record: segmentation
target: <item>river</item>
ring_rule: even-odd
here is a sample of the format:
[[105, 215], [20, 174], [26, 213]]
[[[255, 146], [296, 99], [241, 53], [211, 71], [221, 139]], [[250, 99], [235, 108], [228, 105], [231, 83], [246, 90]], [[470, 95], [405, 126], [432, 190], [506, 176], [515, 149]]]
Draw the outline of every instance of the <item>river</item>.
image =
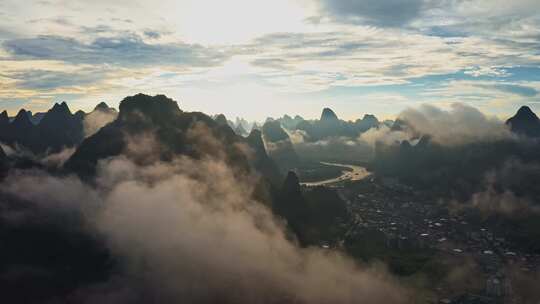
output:
[[327, 185], [348, 180], [354, 181], [363, 179], [371, 174], [366, 168], [361, 166], [333, 163], [321, 162], [321, 164], [345, 168], [350, 168], [352, 171], [343, 170], [341, 175], [339, 177], [313, 182], [309, 182], [301, 183], [302, 185], [310, 187], [315, 186], [320, 186]]

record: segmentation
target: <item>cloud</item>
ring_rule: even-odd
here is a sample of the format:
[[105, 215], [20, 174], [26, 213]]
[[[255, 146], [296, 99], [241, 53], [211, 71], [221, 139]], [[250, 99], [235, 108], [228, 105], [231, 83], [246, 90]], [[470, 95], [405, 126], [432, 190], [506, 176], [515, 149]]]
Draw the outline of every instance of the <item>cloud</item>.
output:
[[430, 135], [435, 142], [444, 145], [450, 145], [472, 143], [480, 141], [494, 141], [512, 138], [512, 134], [504, 123], [498, 119], [493, 117], [487, 117], [477, 109], [468, 105], [457, 103], [451, 105], [449, 110], [444, 110], [431, 105], [424, 104], [417, 108], [409, 108], [405, 110], [398, 115], [398, 119], [405, 121], [412, 129], [413, 133], [419, 133], [423, 135]]
[[117, 116], [117, 112], [95, 110], [90, 113], [84, 117], [83, 124], [84, 132], [86, 138], [94, 134], [102, 128], [102, 127], [115, 120]]
[[498, 84], [488, 85], [478, 84], [477, 86], [484, 88], [498, 90], [502, 92], [510, 93], [518, 95], [525, 97], [533, 97], [537, 95], [538, 95], [538, 91], [534, 88], [526, 86], [513, 84]]
[[[485, 37], [468, 36], [464, 37], [441, 37], [424, 35], [413, 31], [409, 32], [395, 29], [360, 26], [353, 29], [347, 27], [331, 32], [291, 33], [279, 33], [266, 35], [245, 46], [246, 58], [252, 58], [251, 64], [259, 69], [258, 76], [270, 84], [295, 92], [324, 90], [333, 87], [350, 87], [384, 85], [400, 85], [412, 83], [415, 79], [436, 75], [449, 75], [464, 71], [471, 73], [483, 74], [497, 70], [502, 66], [532, 65], [540, 60], [530, 46], [515, 44], [510, 45], [504, 41]], [[425, 91], [429, 88], [417, 87], [415, 91]], [[505, 77], [499, 74], [493, 77]]]
[[41, 164], [50, 169], [57, 169], [61, 167], [69, 158], [75, 151], [76, 147], [66, 148], [54, 153], [46, 153], [42, 155], [36, 155], [31, 151], [24, 147], [19, 145], [17, 142], [12, 145], [8, 145], [0, 142], [0, 147], [5, 153], [9, 157], [17, 159], [29, 160]]
[[359, 140], [363, 141], [370, 145], [373, 149], [377, 143], [382, 143], [387, 145], [391, 145], [397, 143], [399, 143], [405, 140], [410, 140], [412, 135], [404, 131], [396, 131], [391, 130], [387, 125], [381, 125], [377, 128], [372, 128], [367, 131], [363, 133], [359, 136]]
[[409, 293], [381, 269], [356, 265], [354, 261], [338, 252], [313, 248], [301, 249], [287, 239], [282, 225], [265, 205], [252, 199], [254, 185], [252, 176], [238, 176], [221, 159], [207, 158], [197, 160], [181, 157], [167, 163], [159, 161], [144, 165], [138, 165], [128, 159], [129, 154], [100, 162], [95, 186], [84, 184], [75, 177], [53, 177], [44, 173], [20, 172], [7, 178], [1, 189], [15, 196], [36, 202], [54, 212], [61, 210], [79, 211], [86, 226], [104, 238], [113, 255], [122, 265], [115, 281], [103, 282], [99, 288], [89, 288], [78, 294], [91, 302], [96, 299], [120, 301], [127, 298], [126, 303], [144, 294], [159, 302], [176, 302], [207, 303], [217, 299], [221, 302], [248, 303], [298, 302], [305, 303], [353, 303], [360, 299], [365, 303], [408, 303]]
[[88, 43], [81, 42], [73, 38], [47, 35], [30, 38], [11, 39], [3, 42], [3, 48], [17, 60], [31, 60], [35, 59], [56, 60], [77, 64], [106, 64], [129, 67], [136, 67], [169, 65], [189, 67], [193, 66], [204, 67], [218, 65], [229, 57], [229, 53], [196, 45], [180, 43], [158, 44], [149, 44], [136, 34], [125, 34], [120, 36], [108, 37], [99, 37]]
[[27, 148], [16, 143], [10, 145], [0, 142], [0, 147], [5, 153], [9, 157], [18, 160], [22, 160], [23, 163], [27, 161], [32, 162], [36, 164], [40, 164], [47, 169], [55, 170], [61, 168], [63, 165], [76, 150], [76, 147], [63, 147], [60, 151], [51, 153], [49, 150], [41, 154], [35, 154]]
[[316, 141], [311, 141], [309, 135], [303, 130], [286, 130], [293, 145], [294, 149], [303, 160], [311, 160], [317, 162], [324, 160], [339, 162], [349, 162], [354, 163], [359, 161], [368, 160], [372, 155], [372, 149], [368, 146], [364, 140], [343, 136], [335, 136]]
[[452, 103], [448, 109], [439, 108], [433, 105], [425, 104], [415, 108], [409, 107], [398, 114], [397, 119], [405, 123], [401, 130], [393, 130], [388, 126], [382, 125], [377, 128], [373, 128], [360, 135], [359, 140], [366, 142], [373, 147], [378, 143], [389, 145], [401, 142], [407, 140], [412, 144], [418, 142], [420, 136], [429, 135], [432, 141], [442, 145], [459, 145], [480, 142], [489, 142], [514, 138], [512, 134], [503, 121], [499, 120], [498, 118], [486, 116], [477, 109], [471, 106], [461, 103]]
[[321, 7], [321, 13], [328, 16], [335, 22], [359, 24], [369, 24], [384, 27], [391, 27], [402, 26], [421, 16], [422, 11], [425, 5], [425, 0], [319, 0]]
[[144, 33], [145, 37], [152, 39], [157, 39], [161, 38], [162, 35], [163, 34], [158, 31], [150, 30], [145, 30]]
[[63, 149], [60, 151], [55, 153], [49, 154], [40, 159], [40, 163], [41, 163], [50, 168], [60, 168], [73, 154], [76, 150], [76, 148], [72, 147], [74, 148], [67, 148]]
[[499, 168], [492, 170], [485, 175], [483, 190], [473, 193], [468, 201], [461, 203], [455, 201], [450, 204], [451, 211], [460, 211], [468, 209], [476, 209], [485, 217], [496, 215], [501, 215], [506, 217], [515, 219], [524, 218], [533, 215], [540, 215], [540, 206], [535, 201], [534, 196], [538, 194], [536, 189], [539, 177], [540, 167], [538, 163], [530, 162], [524, 163], [517, 159], [509, 159]]
[[16, 72], [11, 74], [7, 74], [6, 77], [16, 80], [16, 86], [21, 89], [44, 90], [48, 90], [76, 86], [83, 86], [95, 83], [101, 80], [105, 76], [102, 71], [99, 71], [92, 69], [82, 70], [76, 72], [48, 71], [46, 70], [32, 70]]
[[283, 128], [283, 129], [288, 135], [293, 145], [304, 143], [309, 136], [304, 130], [290, 130]]
[[16, 150], [9, 145], [3, 144], [5, 143], [0, 142], [0, 147], [4, 152], [7, 156], [11, 156], [16, 154]]
[[509, 190], [501, 192], [494, 189], [493, 186], [489, 186], [487, 190], [475, 193], [472, 195], [471, 199], [463, 204], [458, 204], [454, 203], [449, 205], [451, 210], [476, 209], [484, 216], [486, 217], [494, 215], [503, 215], [510, 218], [519, 218], [529, 216], [532, 214], [540, 214], [540, 207], [535, 205], [529, 198], [518, 197], [516, 194]]
[[11, 144], [13, 145], [8, 145], [1, 142], [0, 141], [0, 146], [7, 156], [13, 157], [17, 157], [33, 159], [35, 158], [34, 154], [29, 150], [23, 146], [22, 146], [17, 143]]
[[485, 287], [485, 279], [480, 266], [474, 259], [473, 257], [469, 255], [457, 257], [448, 255], [442, 257], [441, 262], [449, 271], [443, 279], [444, 283], [447, 285], [450, 292], [455, 294], [474, 293], [482, 292]]

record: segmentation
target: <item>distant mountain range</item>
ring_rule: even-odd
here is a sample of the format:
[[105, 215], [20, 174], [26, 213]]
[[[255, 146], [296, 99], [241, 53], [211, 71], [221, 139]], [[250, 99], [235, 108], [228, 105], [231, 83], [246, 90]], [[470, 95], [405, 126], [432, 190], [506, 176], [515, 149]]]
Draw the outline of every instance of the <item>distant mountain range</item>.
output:
[[354, 121], [346, 121], [339, 119], [333, 110], [329, 108], [323, 108], [320, 119], [316, 120], [306, 120], [299, 116], [295, 116], [294, 119], [287, 115], [275, 120], [280, 122], [281, 126], [292, 131], [298, 130], [304, 132], [306, 136], [305, 140], [312, 142], [315, 142], [329, 138], [342, 137], [356, 138], [362, 133], [372, 128], [379, 127], [381, 123], [374, 115], [366, 114], [362, 119], [358, 119]]
[[103, 103], [99, 104], [94, 111], [88, 114], [81, 111], [72, 114], [66, 102], [56, 103], [48, 112], [34, 115], [22, 108], [13, 119], [9, 119], [6, 110], [0, 114], [0, 142], [10, 145], [19, 145], [29, 150], [35, 154], [51, 153], [60, 151], [62, 149], [76, 146], [81, 143], [84, 138], [84, 128], [83, 121], [87, 115], [101, 111], [116, 111]]
[[[268, 117], [261, 127], [255, 122], [250, 123], [246, 120], [238, 117], [234, 122], [222, 114], [213, 116], [214, 120], [221, 126], [229, 126], [236, 134], [244, 137], [248, 136], [250, 130], [260, 130], [266, 148], [269, 155], [277, 164], [284, 175], [290, 170], [299, 168], [304, 160], [297, 152], [295, 146], [300, 143], [293, 143], [289, 134], [296, 133], [301, 142], [310, 143], [316, 143], [320, 141], [326, 141], [323, 144], [309, 148], [318, 150], [313, 155], [326, 160], [351, 159], [342, 155], [350, 152], [354, 153], [359, 152], [344, 143], [348, 139], [354, 141], [363, 133], [372, 128], [377, 128], [383, 125], [392, 125], [392, 121], [381, 122], [373, 115], [367, 114], [361, 119], [354, 121], [345, 121], [340, 119], [331, 108], [323, 108], [320, 119], [312, 120], [306, 120], [298, 115], [293, 117], [286, 115], [276, 119]], [[338, 153], [331, 147], [327, 147], [326, 142], [334, 142], [343, 153]]]
[[[175, 113], [177, 128], [173, 133], [170, 124], [167, 129], [171, 136], [177, 133], [184, 134], [188, 125], [187, 121], [202, 120], [213, 129], [220, 130], [221, 136], [230, 140], [247, 142], [252, 145], [260, 159], [254, 161], [260, 165], [264, 163], [269, 171], [275, 170], [275, 166], [263, 158], [269, 157], [281, 167], [282, 174], [297, 166], [300, 158], [288, 133], [299, 131], [307, 142], [315, 142], [326, 139], [343, 137], [354, 138], [372, 128], [379, 128], [382, 124], [389, 125], [389, 121], [381, 122], [373, 115], [366, 114], [363, 118], [352, 121], [341, 120], [331, 108], [324, 108], [319, 120], [306, 120], [297, 115], [293, 117], [286, 115], [277, 119], [268, 118], [258, 132], [252, 132], [259, 129], [258, 125], [239, 118], [234, 121], [228, 120], [222, 113], [211, 118], [201, 113], [183, 113], [178, 107], [163, 101], [161, 97], [150, 97], [141, 94], [126, 99], [122, 102], [119, 119], [102, 130], [98, 130], [106, 123], [97, 126], [95, 131], [85, 130], [86, 124], [95, 114], [108, 113], [116, 117], [117, 111], [104, 103], [99, 103], [91, 113], [79, 111], [72, 113], [66, 103], [56, 103], [48, 112], [32, 114], [22, 108], [15, 117], [10, 118], [5, 110], [0, 115], [0, 142], [12, 146], [18, 146], [37, 155], [57, 152], [65, 148], [79, 147], [73, 157], [68, 161], [67, 166], [82, 166], [89, 170], [91, 166], [83, 164], [83, 159], [92, 163], [103, 156], [117, 154], [126, 144], [114, 141], [122, 138], [112, 133], [124, 132], [126, 128], [148, 128], [128, 122], [134, 120], [135, 115], [126, 113], [144, 113], [145, 117], [150, 117], [153, 125], [164, 126], [166, 122], [165, 118]], [[540, 137], [540, 120], [529, 107], [523, 106], [506, 123], [515, 134], [531, 137]], [[406, 122], [398, 120], [391, 123], [391, 131], [397, 131], [406, 128]], [[96, 132], [105, 134], [100, 141], [96, 137], [84, 138]], [[170, 143], [169, 148], [178, 152], [180, 148]], [[86, 151], [90, 145], [95, 151]], [[262, 153], [261, 141], [265, 147]], [[181, 153], [190, 153], [194, 151], [184, 151]], [[149, 97], [152, 102], [146, 101]], [[274, 172], [269, 175], [275, 176]], [[87, 144], [91, 141], [92, 145]]]
[[[362, 119], [358, 119], [354, 121], [347, 121], [339, 119], [333, 110], [329, 108], [324, 108], [319, 119], [311, 120], [307, 120], [298, 115], [292, 117], [286, 114], [278, 118], [267, 118], [263, 125], [268, 122], [274, 121], [279, 123], [284, 130], [293, 131], [299, 130], [306, 133], [306, 140], [314, 142], [331, 137], [357, 137], [362, 133], [372, 128], [380, 126], [381, 122], [373, 115], [367, 113]], [[237, 117], [235, 121], [229, 120], [222, 114], [214, 116], [215, 120], [222, 125], [227, 124], [238, 134], [244, 136], [248, 135], [250, 130], [260, 128], [256, 122], [249, 122], [242, 118]], [[392, 121], [386, 121], [384, 123], [391, 125]]]
[[[34, 113], [31, 111], [26, 111], [26, 115], [27, 114], [29, 119], [32, 123], [37, 125], [42, 119], [46, 113], [47, 112], [42, 112]], [[16, 118], [14, 117], [9, 117], [9, 121], [12, 121]], [[7, 116], [7, 113], [6, 114]]]

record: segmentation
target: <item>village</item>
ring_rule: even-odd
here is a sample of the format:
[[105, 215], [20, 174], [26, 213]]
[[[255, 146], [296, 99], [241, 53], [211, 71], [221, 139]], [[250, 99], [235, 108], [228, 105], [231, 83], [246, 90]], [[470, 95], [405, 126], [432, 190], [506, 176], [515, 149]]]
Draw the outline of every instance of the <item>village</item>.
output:
[[[342, 223], [345, 227], [343, 237], [330, 243], [336, 247], [343, 247], [352, 240], [371, 240], [363, 242], [364, 247], [372, 247], [375, 233], [382, 241], [387, 251], [392, 252], [429, 254], [435, 259], [439, 258], [450, 259], [458, 264], [469, 265], [474, 271], [475, 281], [481, 287], [463, 293], [457, 292], [452, 286], [442, 283], [433, 290], [435, 297], [432, 303], [462, 303], [466, 304], [479, 303], [521, 303], [514, 287], [515, 276], [537, 272], [540, 264], [540, 255], [522, 252], [509, 240], [485, 227], [480, 226], [476, 223], [470, 223], [461, 215], [452, 213], [447, 203], [430, 197], [424, 192], [416, 192], [412, 189], [396, 182], [368, 177], [360, 181], [334, 183], [328, 186], [335, 188], [346, 203], [352, 220], [348, 223]], [[384, 255], [384, 249], [379, 248], [376, 254]]]

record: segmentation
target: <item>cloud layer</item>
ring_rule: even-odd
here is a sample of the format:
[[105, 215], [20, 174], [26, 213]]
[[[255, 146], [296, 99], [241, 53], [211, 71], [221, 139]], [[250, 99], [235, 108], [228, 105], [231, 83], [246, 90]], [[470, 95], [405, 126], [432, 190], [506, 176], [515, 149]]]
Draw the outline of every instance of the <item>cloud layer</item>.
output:
[[210, 66], [221, 63], [226, 58], [227, 54], [211, 49], [207, 49], [199, 45], [191, 45], [179, 43], [173, 44], [149, 44], [137, 35], [125, 35], [113, 37], [99, 37], [89, 43], [84, 43], [72, 38], [57, 36], [41, 36], [33, 38], [6, 40], [3, 44], [3, 48], [16, 60], [42, 59], [47, 60], [56, 60], [76, 64], [108, 64], [133, 67], [142, 66], [157, 66], [161, 65], [186, 66]]

